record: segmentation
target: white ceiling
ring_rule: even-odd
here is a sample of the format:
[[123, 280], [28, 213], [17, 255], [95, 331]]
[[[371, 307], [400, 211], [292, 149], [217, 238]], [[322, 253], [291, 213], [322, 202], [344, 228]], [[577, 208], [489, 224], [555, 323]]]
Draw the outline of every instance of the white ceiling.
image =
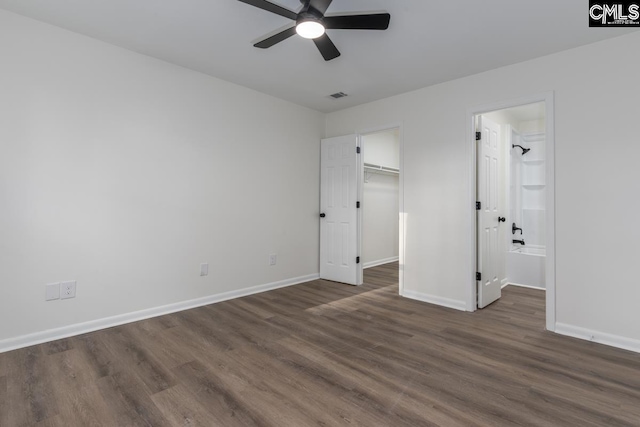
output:
[[[326, 63], [312, 42], [295, 36], [267, 50], [255, 49], [252, 44], [266, 34], [293, 22], [235, 0], [0, 0], [0, 7], [14, 12], [229, 81], [324, 112], [333, 111], [575, 47], [638, 30], [588, 27], [588, 3], [584, 0], [439, 0], [334, 0], [327, 15], [356, 12], [387, 11], [392, 15], [388, 31], [328, 30], [329, 35], [342, 53], [341, 57]], [[296, 10], [301, 6], [298, 0], [276, 0], [283, 6]], [[350, 95], [334, 101], [327, 95], [341, 91]]]

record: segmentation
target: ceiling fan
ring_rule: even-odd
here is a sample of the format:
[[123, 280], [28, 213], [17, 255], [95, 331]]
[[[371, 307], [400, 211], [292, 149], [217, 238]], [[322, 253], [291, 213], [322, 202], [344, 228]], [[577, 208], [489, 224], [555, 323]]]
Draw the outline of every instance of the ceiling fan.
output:
[[239, 0], [239, 1], [293, 20], [295, 21], [295, 25], [265, 39], [253, 45], [259, 48], [266, 49], [296, 34], [308, 39], [312, 39], [325, 60], [329, 61], [340, 56], [340, 52], [324, 31], [328, 29], [387, 30], [390, 20], [390, 14], [386, 13], [363, 14], [359, 15], [323, 16], [333, 0], [300, 0], [303, 6], [299, 13], [295, 12], [265, 0]]

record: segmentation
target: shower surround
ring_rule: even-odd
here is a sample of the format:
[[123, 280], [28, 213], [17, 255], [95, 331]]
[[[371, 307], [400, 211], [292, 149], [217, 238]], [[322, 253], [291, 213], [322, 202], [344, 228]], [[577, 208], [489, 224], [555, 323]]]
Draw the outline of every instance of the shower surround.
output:
[[545, 236], [546, 188], [545, 175], [546, 171], [545, 158], [545, 134], [541, 132], [519, 134], [512, 130], [511, 140], [512, 146], [510, 160], [510, 212], [512, 221], [510, 250], [507, 256], [507, 276], [510, 283], [540, 288], [545, 288], [545, 261], [546, 249]]

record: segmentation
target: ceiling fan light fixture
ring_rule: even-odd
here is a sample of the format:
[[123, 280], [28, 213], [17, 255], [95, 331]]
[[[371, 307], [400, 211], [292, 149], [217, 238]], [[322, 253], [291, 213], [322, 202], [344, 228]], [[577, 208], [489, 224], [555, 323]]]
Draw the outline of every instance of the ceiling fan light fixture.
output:
[[317, 38], [321, 36], [325, 33], [325, 28], [319, 21], [313, 20], [304, 20], [306, 21], [299, 22], [296, 26], [296, 30], [297, 34], [304, 38], [309, 39], [313, 39]]
[[238, 0], [241, 2], [294, 21], [296, 25], [289, 25], [284, 29], [269, 36], [255, 43], [254, 48], [267, 49], [297, 34], [301, 37], [312, 40], [326, 62], [340, 57], [340, 52], [325, 31], [326, 29], [339, 30], [386, 30], [389, 26], [391, 15], [387, 13], [378, 13], [335, 15], [325, 16], [325, 13], [334, 0], [300, 0], [302, 7], [298, 13], [272, 2], [268, 0]]

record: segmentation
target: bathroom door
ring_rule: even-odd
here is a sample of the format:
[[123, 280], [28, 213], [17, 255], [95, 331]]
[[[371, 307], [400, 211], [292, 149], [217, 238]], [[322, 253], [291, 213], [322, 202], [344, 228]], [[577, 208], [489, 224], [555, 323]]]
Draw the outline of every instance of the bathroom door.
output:
[[506, 255], [501, 251], [500, 238], [500, 228], [505, 227], [504, 214], [501, 210], [500, 192], [502, 187], [500, 172], [501, 159], [500, 126], [479, 115], [477, 129], [481, 136], [477, 143], [477, 199], [480, 203], [480, 208], [477, 212], [477, 266], [482, 278], [478, 281], [478, 308], [484, 308], [501, 297], [501, 288], [503, 276], [501, 258]]
[[360, 172], [357, 134], [321, 140], [320, 239], [320, 278], [353, 285], [362, 285], [362, 264], [360, 264], [359, 243], [360, 232], [359, 227], [358, 202]]

